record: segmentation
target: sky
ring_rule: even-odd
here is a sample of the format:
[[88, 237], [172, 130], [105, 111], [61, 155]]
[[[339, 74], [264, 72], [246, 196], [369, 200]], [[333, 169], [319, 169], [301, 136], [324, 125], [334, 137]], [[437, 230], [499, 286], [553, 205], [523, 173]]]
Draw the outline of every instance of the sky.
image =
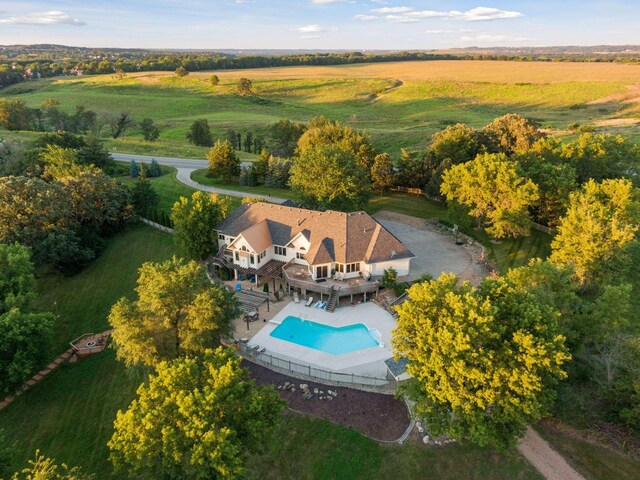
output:
[[0, 5], [0, 45], [46, 43], [91, 47], [206, 49], [333, 49], [363, 50], [432, 49], [466, 47], [640, 44], [640, 0], [526, 0], [447, 0], [441, 1], [387, 0], [48, 0], [1, 0]]

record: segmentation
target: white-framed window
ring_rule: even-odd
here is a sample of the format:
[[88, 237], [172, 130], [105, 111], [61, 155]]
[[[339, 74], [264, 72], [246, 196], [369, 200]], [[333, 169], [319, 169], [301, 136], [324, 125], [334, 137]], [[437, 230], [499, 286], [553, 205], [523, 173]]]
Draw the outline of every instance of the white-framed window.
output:
[[335, 271], [340, 273], [344, 273], [344, 264], [336, 263], [335, 266]]
[[224, 240], [225, 239], [225, 235], [223, 234], [219, 234], [218, 237], [220, 240]]
[[250, 264], [253, 264], [251, 265], [255, 264], [255, 257], [252, 253], [250, 256]]
[[239, 254], [236, 250], [235, 255], [235, 261], [239, 261]]
[[296, 254], [296, 258], [302, 260], [304, 260], [305, 254], [300, 252], [297, 252]]
[[266, 255], [266, 250], [262, 252], [258, 255], [258, 264]]
[[274, 246], [274, 252], [276, 255], [285, 256], [286, 256], [287, 252], [285, 247], [278, 246]]

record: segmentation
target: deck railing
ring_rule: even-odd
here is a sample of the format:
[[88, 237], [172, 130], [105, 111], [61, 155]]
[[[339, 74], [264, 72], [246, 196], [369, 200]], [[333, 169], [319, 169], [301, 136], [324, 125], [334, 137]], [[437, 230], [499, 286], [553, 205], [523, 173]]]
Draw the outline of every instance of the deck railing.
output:
[[353, 285], [336, 283], [325, 284], [310, 280], [304, 280], [293, 276], [285, 269], [283, 269], [284, 276], [289, 286], [324, 294], [330, 296], [332, 289], [337, 291], [338, 297], [374, 292], [378, 290], [380, 286], [379, 281], [365, 281], [365, 283]]

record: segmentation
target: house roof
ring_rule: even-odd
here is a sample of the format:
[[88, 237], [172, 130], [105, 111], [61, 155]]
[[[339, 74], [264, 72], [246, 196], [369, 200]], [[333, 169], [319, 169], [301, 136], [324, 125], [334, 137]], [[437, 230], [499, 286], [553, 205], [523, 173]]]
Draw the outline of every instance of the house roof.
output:
[[310, 264], [314, 265], [333, 262], [344, 263], [352, 263], [362, 261], [374, 263], [396, 259], [409, 258], [414, 256], [400, 241], [370, 216], [362, 211], [348, 213], [333, 211], [323, 212], [292, 207], [265, 203], [242, 204], [215, 228], [219, 232], [232, 237], [242, 234], [257, 252], [261, 252], [271, 244], [285, 246], [300, 232], [309, 240], [311, 245], [305, 257]]

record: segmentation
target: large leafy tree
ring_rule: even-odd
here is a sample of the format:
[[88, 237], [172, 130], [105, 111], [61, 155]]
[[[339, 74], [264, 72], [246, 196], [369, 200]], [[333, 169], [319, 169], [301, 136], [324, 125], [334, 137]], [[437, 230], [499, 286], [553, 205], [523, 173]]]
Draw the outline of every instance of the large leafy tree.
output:
[[220, 337], [230, 335], [233, 329], [232, 322], [240, 313], [238, 302], [228, 290], [218, 284], [210, 282], [202, 266], [196, 261], [188, 262], [175, 258], [161, 263], [144, 263], [140, 269], [136, 287], [137, 299], [133, 301], [122, 298], [113, 306], [109, 315], [109, 322], [114, 329], [112, 337], [118, 358], [128, 365], [139, 364], [153, 366], [162, 361], [190, 355], [198, 355], [219, 342]]
[[38, 371], [41, 365], [46, 361], [49, 354], [51, 331], [55, 317], [49, 313], [23, 313], [15, 307], [0, 316], [0, 397], [11, 393], [26, 380]]
[[539, 130], [534, 122], [518, 114], [507, 114], [494, 120], [489, 124], [485, 126], [482, 132], [485, 136], [485, 143], [487, 144], [489, 151], [497, 151], [510, 155], [528, 150], [535, 142], [544, 137], [544, 134]]
[[31, 253], [29, 249], [17, 243], [9, 245], [0, 243], [0, 314], [5, 313], [13, 308], [24, 309], [29, 307], [35, 296], [33, 289], [34, 275], [33, 277], [34, 267], [31, 258]]
[[522, 177], [516, 163], [508, 160], [504, 154], [481, 154], [473, 161], [453, 166], [443, 174], [441, 192], [450, 201], [455, 201], [470, 208], [470, 215], [476, 218], [479, 228], [486, 224], [486, 232], [496, 238], [526, 236], [529, 231], [530, 219], [528, 209], [538, 200], [538, 188], [532, 181]]
[[298, 141], [304, 132], [306, 128], [304, 124], [291, 122], [289, 119], [283, 119], [278, 122], [270, 126], [269, 131], [271, 137], [275, 145], [277, 154], [288, 157], [293, 155]]
[[434, 435], [446, 434], [458, 439], [468, 439], [480, 445], [506, 447], [514, 444], [529, 423], [538, 419], [547, 412], [554, 395], [552, 384], [566, 375], [561, 367], [570, 357], [564, 345], [564, 337], [559, 334], [558, 313], [549, 306], [539, 302], [537, 298], [502, 278], [485, 279], [477, 290], [466, 282], [460, 284], [454, 275], [443, 275], [437, 280], [417, 284], [408, 289], [409, 300], [398, 308], [398, 325], [392, 341], [398, 355], [409, 359], [408, 371], [413, 377], [406, 391], [415, 404], [416, 414], [426, 420], [429, 429]]
[[634, 143], [618, 135], [585, 133], [575, 140], [562, 147], [562, 156], [576, 168], [579, 183], [584, 183], [590, 179], [597, 181], [624, 177], [634, 180], [637, 184], [640, 171], [640, 147]]
[[637, 191], [629, 180], [619, 179], [617, 180], [605, 180], [601, 183], [590, 180], [585, 184], [582, 190], [571, 194], [570, 204], [565, 216], [561, 219], [557, 234], [552, 243], [552, 253], [549, 260], [558, 265], [572, 265], [579, 282], [584, 285], [606, 279], [621, 268], [628, 262], [628, 249], [632, 243], [637, 242], [637, 233], [640, 222], [640, 201]]
[[559, 219], [565, 212], [569, 202], [569, 194], [576, 189], [576, 183], [577, 174], [575, 168], [561, 157], [561, 146], [559, 141], [555, 140], [543, 139], [536, 142], [531, 149], [513, 156], [513, 158], [520, 166], [525, 175], [538, 185], [540, 197], [539, 201], [533, 209], [536, 219], [541, 222], [550, 226], [557, 226]]
[[228, 198], [202, 192], [195, 192], [190, 199], [182, 197], [173, 205], [171, 216], [174, 226], [176, 240], [193, 259], [204, 259], [218, 251], [218, 241], [217, 234], [214, 228], [219, 223], [228, 215], [230, 208], [230, 202]]
[[441, 162], [448, 159], [453, 164], [458, 164], [467, 162], [472, 160], [483, 150], [482, 137], [476, 130], [461, 123], [449, 126], [433, 135], [429, 149], [437, 160]]
[[245, 455], [263, 449], [279, 419], [284, 404], [273, 387], [257, 387], [250, 378], [248, 371], [241, 367], [239, 358], [232, 351], [219, 348], [214, 351], [208, 350], [201, 359], [183, 358], [159, 364], [155, 374], [150, 375], [148, 382], [139, 387], [136, 398], [125, 412], [119, 411], [114, 424], [114, 433], [108, 445], [111, 451], [110, 459], [117, 469], [136, 479], [166, 479], [173, 478], [205, 480], [242, 478]]
[[214, 146], [207, 152], [207, 157], [209, 164], [209, 175], [216, 178], [222, 178], [226, 183], [233, 179], [237, 178], [240, 173], [240, 167], [241, 163], [232, 145], [226, 140], [224, 142], [217, 140]]
[[63, 188], [56, 184], [50, 184], [40, 179], [20, 177], [0, 177], [0, 243], [20, 243], [32, 249], [34, 262], [38, 265], [52, 264], [73, 259], [87, 254], [80, 249], [75, 230], [77, 224]]
[[371, 171], [371, 176], [373, 187], [377, 191], [382, 192], [387, 190], [395, 185], [396, 179], [392, 162], [388, 153], [382, 153], [384, 154], [379, 154], [375, 157]]
[[376, 154], [375, 150], [372, 146], [368, 135], [356, 131], [351, 127], [340, 122], [327, 120], [325, 117], [316, 117], [308, 124], [307, 129], [299, 139], [296, 152], [298, 156], [302, 156], [307, 153], [321, 146], [333, 146], [340, 147], [342, 150], [351, 152], [355, 157], [362, 168], [369, 174]]
[[368, 173], [362, 168], [353, 152], [340, 146], [318, 145], [301, 152], [294, 162], [291, 168], [290, 186], [299, 193], [305, 204], [312, 208], [348, 211], [364, 209], [371, 197], [371, 187]]

